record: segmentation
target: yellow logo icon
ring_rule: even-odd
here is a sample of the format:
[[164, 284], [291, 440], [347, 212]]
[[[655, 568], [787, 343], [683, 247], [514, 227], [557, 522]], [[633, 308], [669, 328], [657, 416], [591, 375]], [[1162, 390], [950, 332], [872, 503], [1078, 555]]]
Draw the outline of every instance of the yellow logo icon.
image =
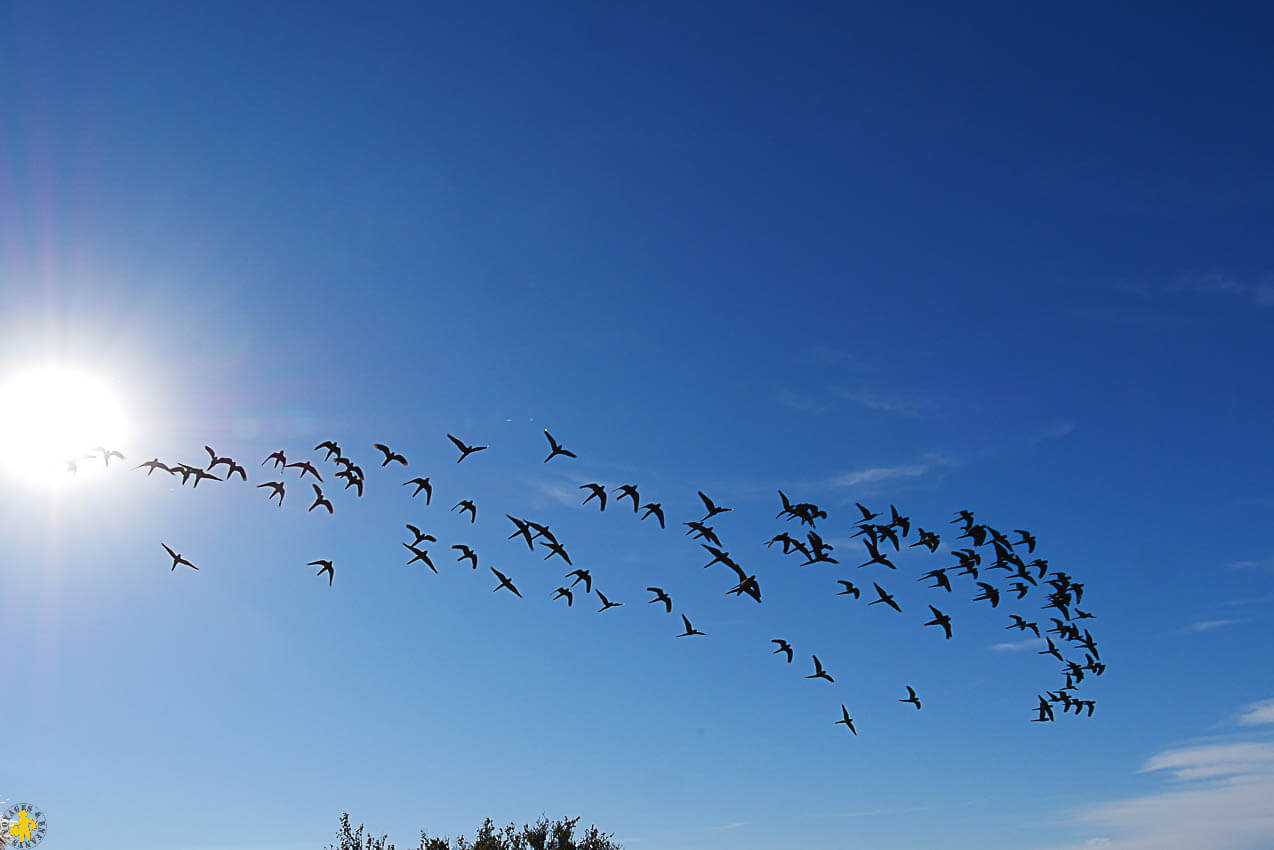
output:
[[46, 826], [43, 814], [35, 807], [28, 803], [13, 805], [4, 815], [4, 819], [9, 825], [7, 832], [10, 847], [16, 850], [27, 850], [36, 846], [43, 840], [46, 832]]

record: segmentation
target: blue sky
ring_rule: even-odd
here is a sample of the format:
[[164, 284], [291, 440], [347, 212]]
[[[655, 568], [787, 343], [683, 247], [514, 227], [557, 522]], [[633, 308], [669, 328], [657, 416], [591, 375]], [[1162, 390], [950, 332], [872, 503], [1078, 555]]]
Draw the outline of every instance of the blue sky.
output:
[[[1267, 638], [1274, 601], [1270, 363], [1274, 361], [1274, 130], [1268, 13], [1249, 5], [978, 4], [977, 8], [703, 5], [418, 8], [417, 4], [227, 4], [196, 12], [161, 3], [10, 5], [0, 19], [0, 379], [54, 361], [97, 374], [128, 410], [127, 466], [46, 487], [0, 472], [0, 796], [38, 804], [49, 818], [48, 848], [294, 850], [332, 841], [341, 810], [408, 847], [420, 829], [454, 835], [480, 823], [582, 814], [632, 848], [1260, 848], [1274, 843], [1274, 684]], [[1038, 596], [988, 609], [965, 579], [950, 598], [913, 578], [951, 560], [948, 518], [964, 507], [995, 528], [1033, 530], [1043, 557], [1081, 581], [1108, 673], [1085, 687], [1096, 716], [1030, 723], [1036, 694], [1059, 683], [1055, 665], [1003, 629], [1009, 612], [1038, 613]], [[367, 497], [332, 489], [335, 515], [306, 514], [306, 488], [291, 485], [282, 510], [239, 482], [189, 488], [130, 468], [151, 457], [202, 463], [205, 442], [244, 462], [254, 485], [271, 450], [302, 458], [331, 437], [368, 470]], [[944, 534], [941, 555], [910, 549], [897, 570], [858, 568], [855, 500]], [[777, 489], [822, 506], [839, 565], [802, 567], [760, 544], [779, 530]], [[546, 522], [619, 609], [549, 598], [566, 570], [508, 539], [507, 513]], [[726, 548], [761, 581], [765, 603], [740, 599], [678, 524], [702, 516], [697, 489], [735, 510], [712, 521]], [[584, 482], [634, 483], [669, 514], [664, 532], [623, 507], [580, 507]], [[433, 531], [439, 575], [404, 565], [403, 523]], [[895, 591], [904, 614], [835, 595], [838, 577]], [[954, 640], [921, 625], [931, 601], [953, 615]], [[411, 469], [379, 469], [372, 442], [404, 451]], [[545, 464], [544, 426], [580, 456]], [[458, 465], [447, 432], [492, 447]], [[415, 473], [434, 479], [430, 508], [400, 485]], [[489, 565], [510, 574], [526, 598], [495, 592]], [[669, 589], [674, 615], [647, 604], [646, 584]], [[165, 540], [202, 567], [170, 573]], [[460, 541], [479, 550], [480, 570], [450, 561]], [[816, 652], [837, 682], [804, 680]], [[462, 497], [477, 501], [476, 524], [447, 510]], [[675, 640], [683, 611], [708, 637]], [[796, 646], [797, 663], [769, 654], [776, 636]], [[922, 695], [922, 712], [896, 702], [909, 683]], [[334, 559], [332, 588], [305, 563]], [[861, 734], [833, 725], [845, 702]]]

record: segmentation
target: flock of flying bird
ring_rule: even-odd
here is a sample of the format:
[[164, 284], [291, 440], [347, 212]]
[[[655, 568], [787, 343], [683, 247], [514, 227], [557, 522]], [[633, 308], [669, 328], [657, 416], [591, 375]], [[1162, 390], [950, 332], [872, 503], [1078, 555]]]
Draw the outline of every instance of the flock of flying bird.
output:
[[[979, 591], [971, 599], [997, 609], [1005, 592], [1019, 602], [1034, 590], [1048, 588], [1046, 605], [1052, 626], [1042, 632], [1038, 622], [1013, 613], [1006, 629], [1032, 633], [1047, 646], [1038, 653], [1060, 660], [1065, 684], [1038, 696], [1033, 722], [1054, 721], [1057, 704], [1064, 712], [1094, 714], [1095, 700], [1079, 698], [1075, 692], [1088, 675], [1101, 676], [1105, 670], [1095, 639], [1079, 622], [1095, 616], [1081, 607], [1085, 586], [1064, 572], [1052, 569], [1046, 559], [1025, 560], [1017, 549], [1025, 546], [1028, 557], [1034, 553], [1037, 540], [1028, 530], [1014, 529], [1014, 541], [999, 530], [976, 522], [972, 511], [960, 510], [950, 524], [961, 526], [956, 539], [971, 543], [948, 553], [957, 561], [928, 571], [916, 580], [933, 582], [925, 587], [953, 594], [952, 577], [970, 576]], [[536, 543], [574, 569], [564, 575], [573, 582], [556, 587], [551, 596], [573, 606], [581, 582], [584, 594], [595, 594], [600, 601], [599, 613], [624, 605], [594, 588], [590, 571], [574, 565], [566, 549], [548, 525], [506, 514], [514, 529], [507, 539], [521, 538], [534, 553]], [[783, 555], [802, 555], [801, 566], [823, 563], [837, 565], [832, 546], [817, 533], [816, 524], [828, 513], [812, 503], [793, 503], [779, 490], [782, 507], [775, 519], [798, 520], [805, 539], [782, 530], [764, 545], [781, 544]], [[730, 511], [699, 490], [705, 516], [681, 523], [711, 558], [704, 569], [721, 563], [738, 581], [726, 593], [762, 601], [760, 582], [733, 559], [708, 521]], [[857, 569], [879, 565], [897, 571], [888, 555], [887, 544], [897, 553], [912, 531], [911, 521], [891, 504], [889, 521], [857, 502], [856, 537], [861, 537], [868, 557]], [[314, 498], [307, 511], [322, 508], [332, 515], [336, 510], [322, 489], [323, 475], [310, 459], [290, 461], [282, 449], [269, 454], [264, 461], [280, 478], [255, 485], [282, 506], [287, 490], [286, 470], [298, 470], [297, 483], [309, 476]], [[166, 464], [156, 457], [135, 468], [168, 473], [197, 488], [202, 480], [248, 479], [245, 467], [205, 445], [208, 461], [204, 468], [184, 463]], [[578, 487], [589, 492], [582, 504], [596, 503], [603, 513], [612, 495], [616, 504], [627, 498], [642, 521], [654, 516], [660, 528], [667, 528], [662, 503], [643, 503], [636, 485], [625, 484], [609, 492], [603, 484], [589, 482]], [[364, 468], [346, 456], [336, 441], [327, 440], [313, 448], [326, 452], [322, 460], [340, 468], [332, 476], [363, 497], [365, 481]], [[436, 537], [411, 524], [405, 524], [413, 539], [401, 543], [412, 554], [408, 564], [419, 562], [438, 573], [426, 544], [437, 543]], [[952, 617], [930, 603], [931, 618], [923, 626], [940, 628], [946, 640], [953, 637]], [[433, 486], [430, 477], [418, 476], [403, 482], [414, 499], [424, 492], [426, 506], [432, 502]], [[917, 527], [916, 540], [907, 545], [937, 553], [942, 540], [936, 532]], [[902, 614], [900, 603], [879, 582], [871, 581], [875, 596], [867, 605], [884, 605]], [[122, 453], [97, 446], [92, 453], [68, 461], [68, 471], [74, 474], [82, 460], [100, 456], [108, 468], [112, 457], [123, 459]], [[372, 447], [382, 455], [380, 467], [409, 465], [406, 456], [379, 442]], [[673, 599], [662, 587], [648, 586], [649, 604], [660, 604], [667, 615], [673, 612]], [[467, 444], [449, 433], [447, 437], [459, 451], [458, 464], [489, 446]], [[521, 598], [522, 594], [509, 575], [489, 566], [498, 583], [493, 592], [505, 590]], [[544, 429], [550, 448], [545, 464], [557, 457], [577, 458]], [[476, 571], [480, 556], [463, 542], [450, 547]], [[171, 571], [181, 566], [200, 568], [166, 543], [161, 544], [171, 559]], [[864, 591], [851, 579], [837, 579], [839, 594], [859, 599]], [[331, 559], [316, 559], [307, 565], [320, 567], [316, 575], [334, 582], [335, 567]], [[815, 670], [804, 678], [835, 682], [816, 654], [810, 656]], [[469, 514], [470, 524], [478, 521], [475, 501], [462, 498], [451, 510]], [[775, 650], [793, 664], [796, 651], [786, 639], [774, 638]], [[677, 637], [706, 636], [681, 612], [684, 629]], [[922, 702], [911, 685], [904, 685], [908, 696], [897, 700], [921, 710]], [[1011, 583], [1004, 589], [985, 580], [995, 570], [1003, 570]], [[853, 719], [843, 703], [839, 723], [857, 735]], [[1084, 664], [1064, 655], [1058, 644], [1083, 654]], [[213, 472], [224, 465], [224, 479]]]

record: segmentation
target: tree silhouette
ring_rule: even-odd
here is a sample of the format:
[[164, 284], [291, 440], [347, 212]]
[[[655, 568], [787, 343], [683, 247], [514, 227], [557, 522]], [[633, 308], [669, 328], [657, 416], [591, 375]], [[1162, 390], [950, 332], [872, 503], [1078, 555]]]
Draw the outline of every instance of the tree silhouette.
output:
[[[552, 822], [542, 816], [535, 824], [525, 824], [519, 829], [512, 823], [499, 830], [488, 817], [477, 831], [472, 842], [463, 835], [455, 839], [431, 837], [422, 829], [417, 850], [623, 850], [609, 834], [602, 833], [592, 824], [577, 837], [575, 831], [579, 818], [562, 818]], [[366, 832], [363, 824], [353, 829], [348, 813], [342, 813], [337, 845], [327, 845], [326, 850], [397, 850], [385, 834], [379, 837]]]

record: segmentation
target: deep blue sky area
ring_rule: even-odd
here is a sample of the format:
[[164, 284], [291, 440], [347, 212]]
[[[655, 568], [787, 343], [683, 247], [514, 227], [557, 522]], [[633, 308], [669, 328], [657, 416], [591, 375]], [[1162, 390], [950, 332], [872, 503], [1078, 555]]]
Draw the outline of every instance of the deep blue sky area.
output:
[[[1274, 255], [1274, 65], [1268, 53], [1274, 15], [1259, 4], [640, 4], [214, 4], [48, 2], [0, 9], [0, 737], [0, 800], [34, 803], [46, 816], [48, 850], [309, 850], [333, 840], [341, 811], [408, 848], [419, 834], [471, 834], [477, 823], [581, 815], [633, 849], [1259, 850], [1274, 846], [1274, 684], [1268, 634], [1274, 609]], [[1047, 585], [1018, 599], [986, 544], [982, 576], [1004, 592], [994, 609], [953, 569], [951, 594], [916, 579], [956, 561], [958, 509], [1011, 536], [1030, 529], [1040, 558], [1084, 584], [1082, 608], [1108, 670], [1079, 684], [1095, 714], [1033, 724], [1038, 696], [1066, 684], [1044, 641], [1006, 627], [1015, 613], [1048, 627]], [[41, 477], [25, 471], [55, 430], [13, 386], [48, 365], [93, 377], [123, 411], [119, 461]], [[827, 511], [816, 527], [840, 563], [807, 565], [764, 541], [801, 523], [778, 518], [779, 492]], [[577, 585], [572, 607], [552, 596], [570, 567], [514, 538], [506, 513], [546, 524], [617, 609]], [[765, 601], [726, 594], [736, 578], [682, 532], [704, 513], [698, 490], [733, 510], [709, 521]], [[912, 518], [894, 570], [867, 561], [855, 502]], [[190, 485], [133, 467], [149, 458], [206, 466], [205, 443], [243, 463], [248, 479]], [[43, 394], [89, 435], [66, 456], [117, 436], [83, 390], [48, 379]], [[310, 511], [310, 481], [260, 462], [277, 449], [316, 464], [335, 512]], [[367, 472], [361, 500], [312, 446], [328, 438]], [[433, 534], [434, 572], [406, 561], [407, 522]], [[613, 492], [631, 482], [668, 516], [663, 531]], [[588, 481], [613, 489], [606, 511], [582, 503]], [[953, 639], [926, 625], [931, 603], [952, 616]], [[447, 433], [490, 448], [458, 463]], [[576, 455], [546, 462], [545, 427]], [[381, 467], [376, 441], [403, 452], [410, 464]], [[896, 596], [903, 612], [872, 604], [874, 581]], [[936, 554], [915, 546], [919, 525], [942, 536]], [[431, 505], [401, 482], [430, 475]], [[674, 611], [647, 602], [647, 585], [667, 589]], [[478, 551], [478, 570], [453, 560], [460, 542]], [[200, 566], [173, 571], [163, 541]], [[282, 507], [254, 485], [284, 479]], [[806, 679], [816, 653], [836, 682]], [[449, 509], [463, 498], [477, 503], [475, 523]], [[499, 589], [492, 567], [510, 576], [524, 598]], [[863, 597], [836, 596], [838, 578], [856, 582]], [[773, 653], [775, 637], [792, 642], [794, 662]], [[333, 560], [332, 586], [307, 561]], [[679, 637], [683, 613], [707, 636]], [[836, 725], [844, 703], [859, 734]], [[911, 684], [924, 708], [899, 704]]]

